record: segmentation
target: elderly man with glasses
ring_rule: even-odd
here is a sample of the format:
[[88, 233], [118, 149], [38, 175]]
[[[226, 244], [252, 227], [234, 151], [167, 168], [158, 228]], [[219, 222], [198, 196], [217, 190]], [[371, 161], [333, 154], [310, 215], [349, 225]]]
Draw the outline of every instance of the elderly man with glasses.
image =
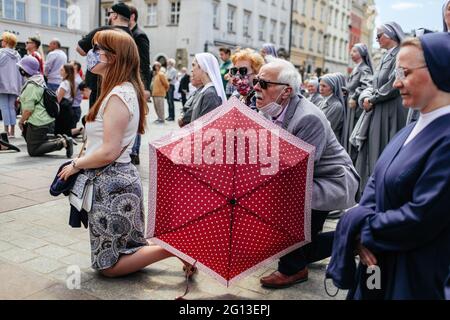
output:
[[313, 191], [311, 231], [312, 243], [294, 251], [280, 259], [277, 271], [268, 276], [261, 278], [260, 282], [264, 287], [277, 288], [285, 288], [308, 279], [308, 264], [330, 257], [334, 234], [329, 232], [320, 234], [329, 211], [348, 209], [356, 204], [356, 196], [359, 185], [359, 178], [349, 156], [337, 140], [333, 131], [326, 117], [317, 107], [304, 97], [299, 94], [301, 79], [300, 75], [292, 64], [279, 58], [263, 66], [258, 75], [253, 81], [256, 94], [256, 106], [262, 113], [276, 124], [307, 143], [313, 145], [316, 149], [314, 165], [314, 186]]

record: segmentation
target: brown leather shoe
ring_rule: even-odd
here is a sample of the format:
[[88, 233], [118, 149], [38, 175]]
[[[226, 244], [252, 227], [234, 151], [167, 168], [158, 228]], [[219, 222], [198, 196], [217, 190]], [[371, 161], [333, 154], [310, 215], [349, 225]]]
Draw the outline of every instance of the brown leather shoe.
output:
[[273, 272], [271, 275], [261, 278], [260, 281], [263, 287], [278, 289], [286, 288], [296, 284], [304, 282], [308, 280], [308, 269], [304, 267], [304, 269], [295, 274], [291, 276], [284, 275], [278, 271]]

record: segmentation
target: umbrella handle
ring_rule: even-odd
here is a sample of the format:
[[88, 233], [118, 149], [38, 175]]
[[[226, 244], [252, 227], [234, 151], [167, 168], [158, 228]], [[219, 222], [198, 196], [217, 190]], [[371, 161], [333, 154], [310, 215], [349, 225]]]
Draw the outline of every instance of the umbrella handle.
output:
[[333, 295], [330, 294], [328, 290], [327, 283], [327, 279], [325, 276], [324, 281], [324, 287], [325, 291], [329, 297], [333, 298], [336, 297], [340, 290], [339, 289], [338, 287], [337, 290], [335, 294]]
[[186, 300], [185, 298], [189, 292], [189, 281], [194, 273], [195, 273], [195, 266], [197, 262], [196, 260], [193, 265], [189, 267], [188, 266], [185, 273], [186, 281], [186, 286], [185, 293], [181, 296], [176, 297], [175, 300]]

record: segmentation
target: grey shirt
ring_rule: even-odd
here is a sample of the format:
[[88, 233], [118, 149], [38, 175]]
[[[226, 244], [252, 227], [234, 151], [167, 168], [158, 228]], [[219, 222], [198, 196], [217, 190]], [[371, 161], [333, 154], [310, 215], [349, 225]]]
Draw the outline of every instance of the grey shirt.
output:
[[44, 69], [44, 73], [47, 78], [47, 82], [51, 84], [58, 84], [58, 85], [62, 82], [62, 78], [60, 74], [60, 71], [64, 64], [68, 62], [67, 56], [64, 51], [60, 50], [61, 49], [56, 49], [48, 54], [45, 64]]
[[178, 74], [177, 70], [173, 67], [171, 67], [167, 69], [166, 76], [168, 80], [170, 85], [174, 85], [175, 86]]
[[296, 96], [291, 99], [286, 112], [282, 127], [302, 140], [312, 145], [316, 148], [314, 166], [313, 185], [314, 183], [313, 193], [312, 208], [316, 210], [325, 211], [340, 210], [350, 208], [356, 204], [356, 198], [359, 185], [359, 177], [348, 154], [337, 140], [333, 131], [326, 117], [320, 110], [304, 97], [300, 96]]

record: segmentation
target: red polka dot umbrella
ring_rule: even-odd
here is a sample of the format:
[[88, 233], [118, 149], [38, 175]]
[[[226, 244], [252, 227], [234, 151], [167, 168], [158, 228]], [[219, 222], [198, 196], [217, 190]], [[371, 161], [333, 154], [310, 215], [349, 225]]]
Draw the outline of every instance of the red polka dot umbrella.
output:
[[257, 269], [310, 242], [310, 223], [314, 148], [277, 126], [235, 99], [229, 102], [186, 127], [150, 144], [150, 178], [148, 238], [184, 260], [196, 266], [227, 286]]

